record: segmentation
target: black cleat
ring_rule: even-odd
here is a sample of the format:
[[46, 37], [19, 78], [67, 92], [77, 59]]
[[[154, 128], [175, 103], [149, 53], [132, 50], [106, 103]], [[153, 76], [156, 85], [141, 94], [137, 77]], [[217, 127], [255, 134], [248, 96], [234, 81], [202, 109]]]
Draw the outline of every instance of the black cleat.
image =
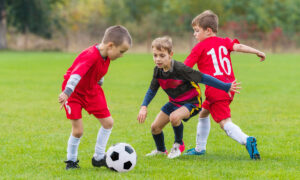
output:
[[102, 167], [103, 166], [108, 167], [106, 163], [106, 156], [105, 154], [104, 158], [98, 161], [93, 157], [92, 160], [92, 165], [95, 167]]
[[78, 159], [76, 162], [69, 160], [68, 161], [64, 161], [66, 164], [66, 170], [73, 169], [77, 169], [81, 167], [78, 165], [79, 161]]

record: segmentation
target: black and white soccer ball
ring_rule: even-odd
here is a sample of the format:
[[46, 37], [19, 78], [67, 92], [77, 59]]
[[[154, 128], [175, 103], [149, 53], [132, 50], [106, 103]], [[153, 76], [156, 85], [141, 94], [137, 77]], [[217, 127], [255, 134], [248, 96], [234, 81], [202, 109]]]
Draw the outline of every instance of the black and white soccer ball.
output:
[[118, 143], [114, 145], [113, 145], [107, 150], [106, 155], [106, 161], [108, 168], [118, 172], [126, 172], [131, 170], [135, 167], [137, 159], [137, 156], [135, 151], [133, 147], [130, 145], [126, 143]]

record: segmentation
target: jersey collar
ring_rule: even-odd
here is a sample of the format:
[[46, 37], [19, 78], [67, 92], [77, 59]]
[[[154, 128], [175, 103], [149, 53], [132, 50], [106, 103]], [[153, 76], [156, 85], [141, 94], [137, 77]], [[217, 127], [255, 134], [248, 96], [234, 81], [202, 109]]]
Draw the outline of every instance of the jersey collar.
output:
[[100, 54], [99, 44], [97, 44], [96, 47], [100, 55], [105, 62], [108, 58], [109, 57], [103, 57], [101, 53]]
[[171, 66], [169, 71], [172, 72], [173, 72], [174, 66], [174, 60], [172, 58], [171, 62]]

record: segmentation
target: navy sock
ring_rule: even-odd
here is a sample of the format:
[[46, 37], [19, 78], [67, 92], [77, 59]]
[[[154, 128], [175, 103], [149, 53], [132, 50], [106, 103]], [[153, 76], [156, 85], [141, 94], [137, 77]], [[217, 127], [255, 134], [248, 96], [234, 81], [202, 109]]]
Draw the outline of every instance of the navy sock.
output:
[[180, 125], [175, 127], [173, 125], [173, 128], [175, 136], [175, 143], [178, 143], [182, 145], [183, 143], [182, 138], [183, 140], [183, 133], [184, 125], [183, 127], [182, 121]]
[[161, 133], [156, 135], [152, 134], [154, 140], [158, 151], [160, 151], [165, 152], [166, 150], [164, 140], [164, 135], [162, 131]]

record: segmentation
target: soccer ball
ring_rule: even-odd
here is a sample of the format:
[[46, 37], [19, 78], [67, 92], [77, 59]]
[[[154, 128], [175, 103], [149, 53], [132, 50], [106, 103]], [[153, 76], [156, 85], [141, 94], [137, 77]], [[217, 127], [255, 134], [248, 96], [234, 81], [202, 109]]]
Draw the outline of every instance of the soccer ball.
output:
[[108, 168], [118, 172], [126, 172], [131, 170], [135, 167], [137, 159], [137, 156], [135, 151], [133, 147], [130, 145], [126, 143], [117, 143], [109, 148], [106, 153], [106, 161]]

